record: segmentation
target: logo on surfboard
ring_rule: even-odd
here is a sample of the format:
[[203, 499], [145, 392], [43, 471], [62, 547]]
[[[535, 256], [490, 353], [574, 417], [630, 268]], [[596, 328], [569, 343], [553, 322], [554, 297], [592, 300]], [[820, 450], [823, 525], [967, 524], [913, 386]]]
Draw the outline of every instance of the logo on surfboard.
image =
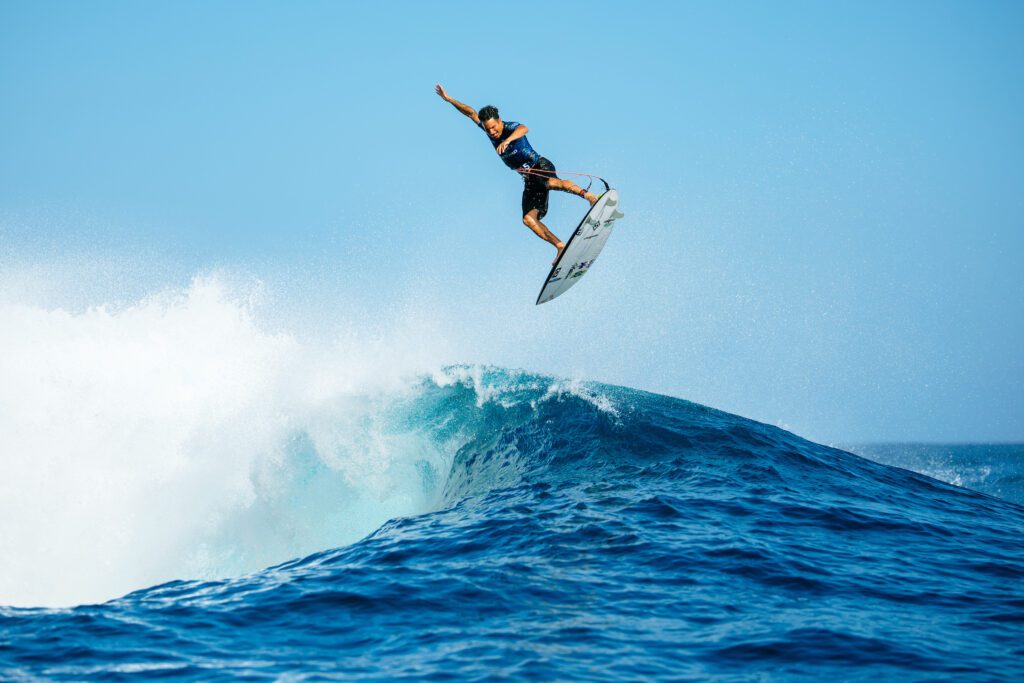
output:
[[619, 196], [616, 190], [608, 188], [606, 192], [591, 209], [579, 224], [569, 240], [561, 257], [559, 266], [552, 269], [537, 300], [537, 304], [545, 303], [559, 296], [573, 286], [591, 267], [604, 246], [616, 219], [623, 217], [622, 212], [618, 210]]

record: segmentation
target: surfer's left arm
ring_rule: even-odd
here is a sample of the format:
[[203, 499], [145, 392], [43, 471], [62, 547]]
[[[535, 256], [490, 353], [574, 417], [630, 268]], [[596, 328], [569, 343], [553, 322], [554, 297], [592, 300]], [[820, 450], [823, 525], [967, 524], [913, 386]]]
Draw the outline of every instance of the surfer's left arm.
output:
[[499, 155], [505, 152], [510, 143], [525, 136], [529, 131], [528, 127], [523, 124], [519, 124], [513, 131], [496, 149], [496, 150]]
[[449, 96], [447, 92], [441, 84], [436, 84], [435, 91], [442, 99], [451, 104], [461, 113], [469, 118], [479, 125], [480, 121], [477, 112], [472, 107]]

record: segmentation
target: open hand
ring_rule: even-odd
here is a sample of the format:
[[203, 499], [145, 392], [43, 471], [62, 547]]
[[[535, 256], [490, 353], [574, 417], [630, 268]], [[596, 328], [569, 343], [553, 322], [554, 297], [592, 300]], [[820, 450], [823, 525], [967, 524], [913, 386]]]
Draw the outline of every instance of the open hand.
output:
[[504, 153], [511, 142], [509, 140], [505, 140], [499, 144], [496, 148], [496, 152], [500, 155]]
[[446, 91], [441, 84], [436, 84], [435, 88], [435, 92], [444, 100], [449, 101], [450, 99]]

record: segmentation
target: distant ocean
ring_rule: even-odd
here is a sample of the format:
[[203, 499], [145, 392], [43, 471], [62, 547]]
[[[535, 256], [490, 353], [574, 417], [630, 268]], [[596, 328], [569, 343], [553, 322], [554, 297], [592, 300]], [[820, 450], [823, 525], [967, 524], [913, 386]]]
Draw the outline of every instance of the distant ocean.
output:
[[850, 444], [845, 449], [880, 463], [908, 469], [954, 485], [970, 489], [1024, 505], [1024, 444], [933, 444], [911, 443]]
[[[862, 457], [709, 407], [629, 388], [560, 380], [499, 368], [458, 366], [342, 402], [299, 421], [282, 409], [256, 414], [239, 431], [195, 430], [146, 442], [146, 424], [210, 418], [180, 406], [149, 411], [130, 429], [110, 431], [111, 449], [138, 442], [105, 474], [85, 468], [74, 478], [92, 487], [133, 468], [156, 483], [134, 498], [131, 479], [92, 501], [63, 491], [40, 516], [43, 526], [25, 529], [32, 496], [0, 483], [7, 513], [5, 551], [33, 548], [31, 565], [7, 559], [6, 600], [23, 606], [0, 608], [0, 680], [318, 680], [815, 681], [1020, 681], [1024, 679], [1024, 452], [1022, 446], [851, 445]], [[273, 457], [243, 466], [235, 515], [197, 511], [207, 488], [230, 478], [232, 464], [174, 488], [193, 460], [132, 460], [167, 444], [216, 443], [225, 452], [247, 439], [280, 443]], [[106, 504], [110, 545], [70, 548], [95, 530], [93, 521], [71, 536], [46, 538], [47, 514], [88, 519]], [[105, 600], [84, 600], [165, 574], [141, 572], [147, 565], [211, 567], [224, 578], [173, 580]], [[53, 481], [60, 481], [60, 467], [40, 456], [33, 467], [53, 467]], [[31, 607], [51, 594], [67, 607]], [[90, 414], [78, 442], [103, 418]], [[353, 539], [336, 531], [365, 528]]]

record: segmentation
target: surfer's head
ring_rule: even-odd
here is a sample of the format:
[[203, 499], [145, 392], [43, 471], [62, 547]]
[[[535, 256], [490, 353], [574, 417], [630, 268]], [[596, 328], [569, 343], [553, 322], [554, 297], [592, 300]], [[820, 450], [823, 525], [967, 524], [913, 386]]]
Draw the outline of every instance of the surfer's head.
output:
[[500, 135], [504, 126], [499, 116], [498, 109], [491, 105], [487, 105], [479, 110], [478, 115], [481, 123], [488, 134], [493, 138], [498, 138]]

